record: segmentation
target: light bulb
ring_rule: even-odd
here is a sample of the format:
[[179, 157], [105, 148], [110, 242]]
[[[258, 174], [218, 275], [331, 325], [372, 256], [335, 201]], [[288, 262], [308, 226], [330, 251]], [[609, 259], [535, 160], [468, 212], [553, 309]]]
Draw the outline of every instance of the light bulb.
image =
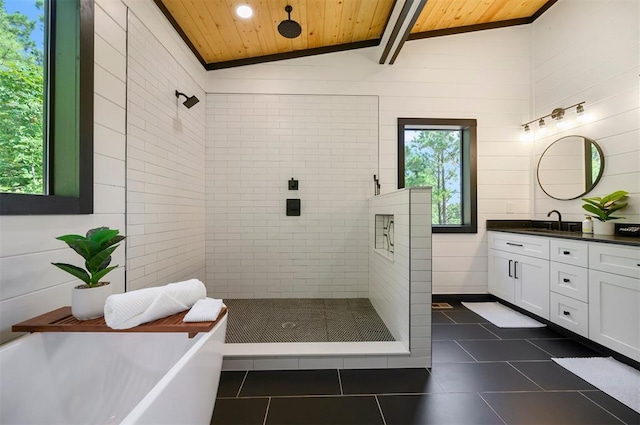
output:
[[591, 118], [589, 114], [585, 113], [584, 107], [582, 105], [578, 105], [576, 109], [577, 119], [578, 122], [583, 123], [590, 122]]
[[236, 14], [241, 18], [245, 19], [249, 18], [253, 15], [253, 11], [251, 7], [247, 5], [239, 5], [236, 9]]
[[556, 127], [559, 129], [564, 129], [568, 127], [568, 125], [567, 121], [563, 119], [559, 119], [556, 123]]
[[545, 119], [540, 119], [538, 123], [538, 128], [539, 126], [538, 133], [538, 134], [543, 135], [545, 135], [547, 132], [546, 124], [544, 120]]

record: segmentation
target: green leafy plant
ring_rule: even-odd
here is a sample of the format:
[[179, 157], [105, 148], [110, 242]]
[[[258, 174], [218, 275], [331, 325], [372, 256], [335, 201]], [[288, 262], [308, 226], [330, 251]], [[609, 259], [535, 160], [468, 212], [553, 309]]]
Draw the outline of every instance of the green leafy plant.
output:
[[621, 190], [612, 193], [603, 197], [582, 198], [582, 200], [586, 202], [586, 204], [582, 205], [583, 209], [593, 214], [593, 217], [603, 222], [611, 220], [624, 218], [626, 217], [612, 217], [611, 214], [627, 206], [629, 202], [623, 202], [627, 196], [628, 192]]
[[83, 281], [87, 287], [93, 287], [98, 286], [98, 282], [108, 273], [119, 266], [109, 266], [111, 259], [111, 255], [119, 245], [117, 245], [120, 241], [124, 240], [125, 236], [119, 234], [119, 230], [113, 229], [106, 227], [99, 227], [88, 231], [85, 236], [73, 234], [60, 236], [55, 238], [64, 242], [77, 253], [85, 259], [85, 269], [73, 265], [62, 263], [51, 263], [55, 266], [69, 273]]

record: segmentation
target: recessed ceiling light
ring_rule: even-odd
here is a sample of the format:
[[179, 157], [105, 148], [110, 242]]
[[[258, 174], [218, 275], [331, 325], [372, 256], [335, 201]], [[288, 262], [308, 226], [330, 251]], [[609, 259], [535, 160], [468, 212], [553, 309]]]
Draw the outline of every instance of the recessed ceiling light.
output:
[[253, 15], [253, 11], [251, 7], [245, 4], [246, 5], [239, 5], [236, 9], [236, 14], [241, 18], [245, 19], [249, 18]]

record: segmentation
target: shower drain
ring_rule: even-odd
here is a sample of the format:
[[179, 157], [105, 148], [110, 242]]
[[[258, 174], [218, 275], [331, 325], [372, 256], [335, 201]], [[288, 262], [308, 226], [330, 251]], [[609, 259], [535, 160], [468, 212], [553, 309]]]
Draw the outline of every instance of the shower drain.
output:
[[281, 325], [283, 329], [292, 329], [297, 327], [297, 324], [293, 322], [285, 322]]

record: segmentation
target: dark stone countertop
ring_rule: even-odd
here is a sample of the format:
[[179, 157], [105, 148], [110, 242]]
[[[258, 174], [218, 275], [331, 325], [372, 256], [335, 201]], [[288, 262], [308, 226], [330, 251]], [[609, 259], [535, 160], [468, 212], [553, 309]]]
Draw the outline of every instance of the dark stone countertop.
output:
[[[581, 229], [581, 223], [577, 222], [563, 222], [563, 231], [557, 231], [557, 222], [529, 220], [487, 220], [487, 230], [504, 232], [535, 236], [551, 237], [584, 241], [607, 243], [640, 247], [640, 237], [615, 235], [611, 236], [587, 234], [584, 234], [580, 231], [568, 231], [567, 228], [577, 229]], [[549, 229], [550, 222], [556, 229]]]

